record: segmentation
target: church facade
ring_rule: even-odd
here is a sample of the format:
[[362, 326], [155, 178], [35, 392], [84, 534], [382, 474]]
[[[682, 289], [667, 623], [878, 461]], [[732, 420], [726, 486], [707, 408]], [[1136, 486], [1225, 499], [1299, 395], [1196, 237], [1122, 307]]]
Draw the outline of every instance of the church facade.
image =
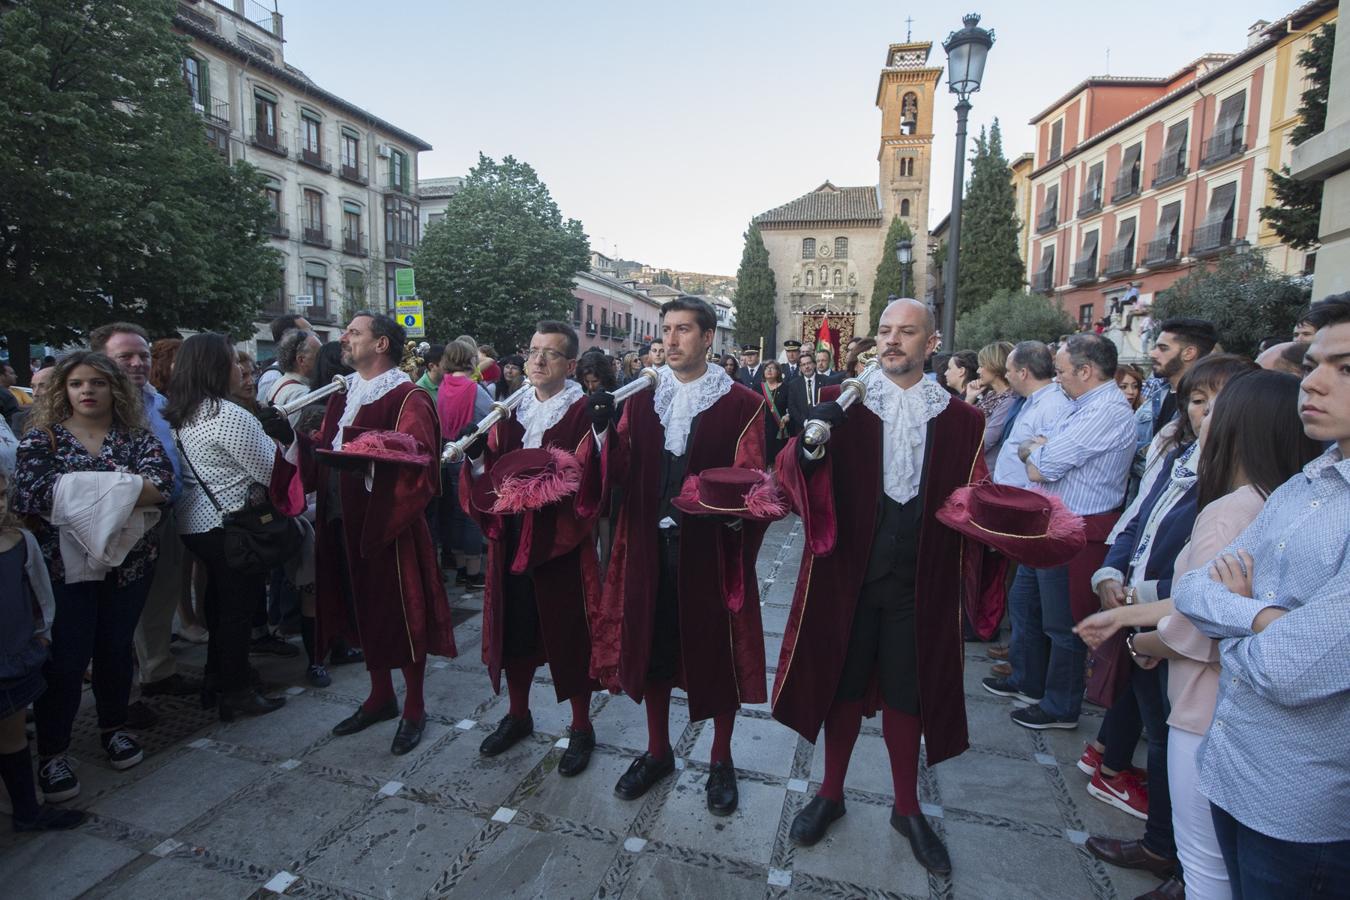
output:
[[[868, 315], [875, 272], [885, 253], [894, 253], [894, 248], [884, 246], [889, 224], [895, 216], [908, 223], [914, 237], [911, 286], [927, 283], [929, 182], [933, 134], [932, 102], [943, 69], [929, 66], [930, 42], [891, 44], [878, 80], [875, 104], [881, 111], [877, 185], [839, 187], [827, 181], [808, 193], [754, 217], [767, 249], [777, 288], [775, 307], [778, 339], [812, 339], [824, 314], [843, 340], [869, 331]], [[911, 287], [911, 295], [922, 289]]]

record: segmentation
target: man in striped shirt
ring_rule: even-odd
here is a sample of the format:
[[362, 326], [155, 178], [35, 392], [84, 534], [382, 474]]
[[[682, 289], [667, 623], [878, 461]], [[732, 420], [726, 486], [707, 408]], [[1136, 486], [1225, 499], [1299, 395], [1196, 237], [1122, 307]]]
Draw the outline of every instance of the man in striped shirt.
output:
[[[1086, 647], [1072, 631], [1075, 620], [1070, 600], [1073, 587], [1070, 573], [1099, 564], [1106, 548], [1101, 542], [1123, 501], [1135, 447], [1134, 412], [1113, 379], [1118, 359], [1114, 344], [1098, 334], [1077, 334], [1062, 344], [1055, 358], [1056, 379], [1071, 402], [1070, 411], [1043, 434], [1024, 440], [1017, 453], [1026, 467], [1028, 480], [1046, 492], [1058, 495], [1070, 510], [1087, 519], [1089, 544], [1077, 560], [1055, 569], [1020, 568], [1008, 596], [1014, 632], [1008, 657], [1013, 669], [1009, 678], [986, 678], [982, 686], [995, 695], [1019, 699], [1031, 705], [1011, 712], [1014, 723], [1033, 729], [1076, 729], [1083, 695]], [[1085, 557], [1096, 554], [1096, 564]]]

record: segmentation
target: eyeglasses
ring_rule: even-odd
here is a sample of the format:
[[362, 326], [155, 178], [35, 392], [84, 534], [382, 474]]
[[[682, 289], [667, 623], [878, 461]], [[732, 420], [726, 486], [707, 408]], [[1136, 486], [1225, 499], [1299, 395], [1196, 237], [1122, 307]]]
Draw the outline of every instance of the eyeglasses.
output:
[[525, 354], [526, 360], [533, 360], [537, 358], [542, 358], [544, 362], [550, 364], [558, 360], [567, 358], [566, 354], [549, 348], [531, 348]]

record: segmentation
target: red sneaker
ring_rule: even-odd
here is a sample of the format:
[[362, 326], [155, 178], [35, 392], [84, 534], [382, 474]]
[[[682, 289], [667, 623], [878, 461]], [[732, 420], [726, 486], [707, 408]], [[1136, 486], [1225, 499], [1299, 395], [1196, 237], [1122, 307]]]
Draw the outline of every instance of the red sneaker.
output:
[[1147, 788], [1132, 771], [1124, 771], [1113, 777], [1104, 776], [1099, 768], [1087, 787], [1087, 792], [1092, 796], [1138, 819], [1147, 819], [1148, 809], [1148, 797]]
[[1090, 778], [1095, 774], [1102, 761], [1103, 756], [1102, 752], [1096, 749], [1091, 742], [1086, 744], [1083, 752], [1076, 764], [1078, 769]]

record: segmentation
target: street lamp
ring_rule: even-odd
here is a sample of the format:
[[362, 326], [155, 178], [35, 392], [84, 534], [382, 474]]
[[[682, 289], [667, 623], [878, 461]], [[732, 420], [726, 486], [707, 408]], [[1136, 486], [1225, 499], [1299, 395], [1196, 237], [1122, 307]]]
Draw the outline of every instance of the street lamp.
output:
[[994, 42], [994, 31], [979, 28], [980, 15], [968, 14], [963, 19], [964, 28], [949, 35], [943, 46], [948, 56], [948, 82], [950, 91], [958, 95], [954, 178], [949, 230], [947, 262], [944, 273], [944, 302], [942, 320], [943, 340], [948, 347], [955, 348], [956, 302], [963, 186], [964, 152], [967, 130], [967, 117], [970, 109], [969, 96], [980, 88], [988, 53]]
[[912, 244], [910, 240], [902, 238], [897, 241], [895, 247], [896, 258], [901, 267], [901, 296], [909, 296], [906, 288], [907, 282], [908, 268], [913, 261]]

